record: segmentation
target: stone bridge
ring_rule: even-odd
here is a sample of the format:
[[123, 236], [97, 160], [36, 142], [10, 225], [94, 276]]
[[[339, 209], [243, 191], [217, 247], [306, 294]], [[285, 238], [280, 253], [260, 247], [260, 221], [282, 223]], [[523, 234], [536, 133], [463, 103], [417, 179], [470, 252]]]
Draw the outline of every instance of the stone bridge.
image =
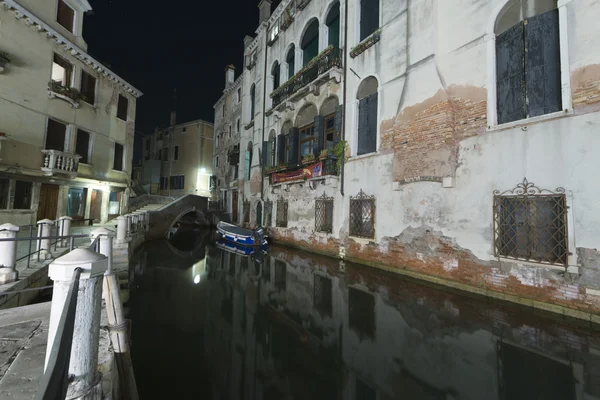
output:
[[213, 219], [208, 210], [208, 198], [194, 195], [185, 195], [155, 210], [147, 212], [148, 224], [148, 229], [145, 236], [146, 240], [151, 240], [165, 238], [171, 228], [181, 221], [185, 221], [189, 223], [193, 223], [197, 225], [211, 227], [214, 223]]

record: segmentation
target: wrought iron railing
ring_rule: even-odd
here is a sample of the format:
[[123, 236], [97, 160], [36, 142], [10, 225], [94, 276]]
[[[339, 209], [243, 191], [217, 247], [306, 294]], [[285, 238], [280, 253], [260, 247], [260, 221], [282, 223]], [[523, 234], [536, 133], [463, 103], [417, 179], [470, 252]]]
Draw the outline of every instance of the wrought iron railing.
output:
[[271, 93], [272, 103], [273, 107], [281, 103], [295, 93], [308, 85], [317, 79], [322, 74], [334, 67], [342, 67], [341, 50], [332, 46], [330, 46], [312, 60], [306, 66], [278, 88]]
[[[338, 176], [338, 164], [336, 156], [328, 156], [325, 158], [320, 160], [322, 163], [322, 167], [321, 176]], [[310, 164], [320, 162], [316, 158], [313, 162], [304, 164], [299, 164], [282, 167], [277, 168], [277, 167], [267, 170], [266, 174], [270, 176], [270, 184], [273, 184], [273, 179], [272, 174], [277, 173], [283, 173], [296, 171], [305, 168], [305, 166]], [[305, 177], [299, 177], [298, 180], [303, 180]]]
[[350, 198], [350, 236], [366, 238], [375, 238], [375, 196], [366, 195], [361, 189], [357, 195]]
[[331, 233], [333, 226], [333, 205], [334, 201], [333, 197], [328, 197], [324, 194], [315, 200], [315, 231], [320, 232]]

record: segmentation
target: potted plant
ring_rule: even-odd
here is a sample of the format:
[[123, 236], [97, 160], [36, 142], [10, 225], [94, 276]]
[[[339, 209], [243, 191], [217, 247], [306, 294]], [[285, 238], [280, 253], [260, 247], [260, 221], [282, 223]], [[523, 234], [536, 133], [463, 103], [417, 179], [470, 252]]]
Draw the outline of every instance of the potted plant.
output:
[[319, 159], [322, 160], [326, 159], [329, 155], [330, 154], [329, 150], [325, 149], [324, 149], [320, 152]]
[[315, 159], [315, 157], [313, 153], [309, 153], [302, 158], [302, 162], [303, 164], [307, 164], [313, 162]]

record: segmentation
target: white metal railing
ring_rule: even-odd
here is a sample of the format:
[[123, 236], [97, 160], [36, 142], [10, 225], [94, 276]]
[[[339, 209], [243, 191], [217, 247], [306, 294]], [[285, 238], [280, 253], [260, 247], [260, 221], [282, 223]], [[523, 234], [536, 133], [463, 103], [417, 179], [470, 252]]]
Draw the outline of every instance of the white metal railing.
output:
[[40, 151], [44, 154], [43, 165], [41, 169], [45, 175], [64, 174], [74, 177], [77, 175], [78, 164], [81, 156], [56, 150], [44, 149]]

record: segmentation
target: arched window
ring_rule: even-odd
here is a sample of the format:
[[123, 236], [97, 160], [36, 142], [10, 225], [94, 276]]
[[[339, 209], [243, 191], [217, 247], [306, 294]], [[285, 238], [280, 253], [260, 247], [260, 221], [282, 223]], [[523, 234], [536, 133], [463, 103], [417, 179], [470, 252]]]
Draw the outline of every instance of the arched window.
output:
[[495, 23], [496, 45], [496, 65], [497, 119], [500, 124], [560, 111], [562, 107], [559, 24], [557, 0], [514, 0], [507, 5], [498, 16]]
[[292, 156], [293, 152], [293, 144], [294, 130], [293, 125], [291, 121], [287, 121], [282, 125], [282, 130], [277, 139], [277, 163], [289, 165], [294, 161]]
[[313, 19], [308, 26], [305, 31], [301, 42], [301, 46], [303, 53], [303, 66], [306, 66], [312, 59], [318, 55], [319, 49], [319, 24], [317, 19]]
[[273, 90], [277, 89], [280, 85], [280, 67], [278, 61], [275, 61], [272, 67], [271, 74], [273, 82]]
[[318, 114], [317, 108], [314, 105], [310, 104], [303, 107], [300, 111], [296, 119], [296, 126], [299, 127], [299, 155], [300, 159], [310, 154], [318, 155], [318, 136], [314, 125], [315, 118]]
[[294, 44], [292, 44], [286, 56], [286, 61], [288, 69], [288, 79], [290, 79], [294, 76], [295, 72], [295, 48]]
[[250, 180], [251, 173], [252, 161], [253, 146], [251, 140], [248, 144], [247, 149], [245, 156], [246, 177], [246, 180]]
[[357, 155], [368, 154], [376, 151], [377, 143], [377, 128], [378, 122], [377, 118], [378, 110], [378, 83], [375, 77], [370, 76], [363, 80], [360, 85], [357, 95], [358, 105], [358, 134]]
[[255, 84], [252, 84], [250, 91], [250, 120], [251, 122], [254, 118], [255, 114]]
[[375, 32], [379, 27], [379, 14], [380, 0], [360, 0], [360, 39], [361, 41], [365, 39]]
[[336, 2], [329, 12], [326, 19], [326, 24], [328, 28], [328, 45], [332, 45], [335, 48], [339, 48], [340, 36], [340, 6], [339, 2]]

